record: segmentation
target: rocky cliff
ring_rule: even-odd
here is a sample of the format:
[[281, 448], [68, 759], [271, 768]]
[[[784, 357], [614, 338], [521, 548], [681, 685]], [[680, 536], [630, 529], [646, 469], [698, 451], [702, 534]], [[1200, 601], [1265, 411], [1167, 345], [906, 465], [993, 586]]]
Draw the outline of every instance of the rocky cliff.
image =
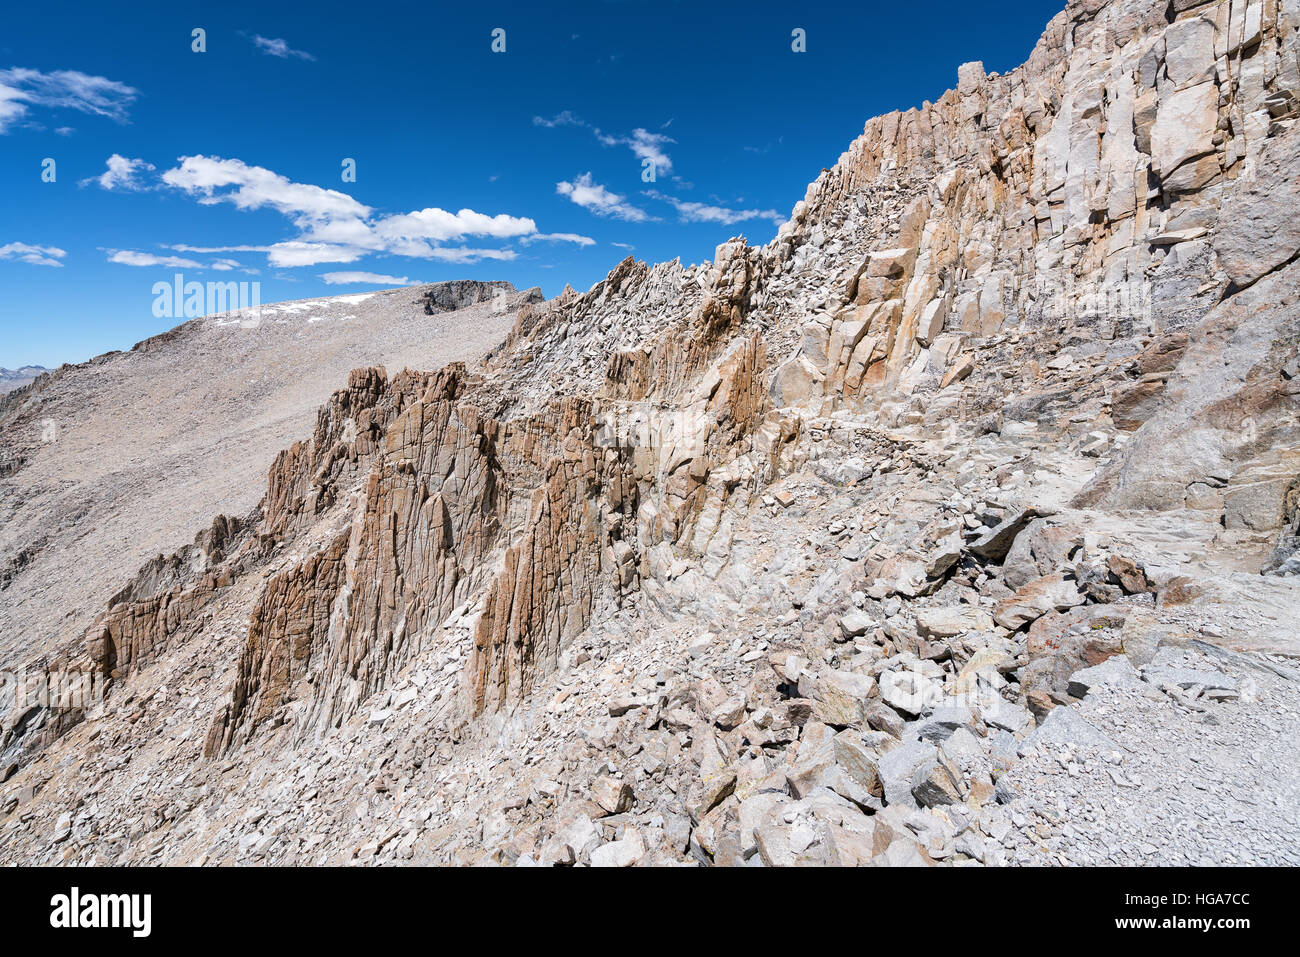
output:
[[[420, 373], [359, 369], [319, 412], [314, 435], [275, 458], [259, 506], [144, 567], [77, 641], [34, 671], [82, 676], [108, 693], [77, 708], [9, 709], [5, 855], [49, 859], [264, 861], [396, 860], [523, 863], [892, 863], [1152, 860], [1228, 860], [1213, 838], [1228, 827], [1245, 860], [1295, 860], [1269, 833], [1294, 825], [1224, 787], [1181, 792], [1158, 741], [1294, 793], [1295, 645], [1298, 442], [1300, 7], [1294, 0], [1076, 0], [1051, 22], [1025, 66], [1001, 76], [967, 63], [940, 101], [872, 120], [764, 248], [732, 239], [705, 265], [622, 263], [589, 291], [526, 306], [487, 363]], [[1206, 842], [1186, 838], [1186, 816], [1215, 819]]]
[[521, 293], [502, 283], [455, 282], [264, 305], [259, 308], [196, 318], [122, 352], [109, 353], [78, 365], [66, 365], [0, 398], [0, 662], [12, 668], [72, 643], [142, 564], [172, 553], [219, 513], [246, 516], [263, 494], [267, 465], [277, 452], [310, 431], [318, 409], [359, 364], [432, 369], [454, 360], [476, 361], [509, 331], [520, 304], [542, 298], [537, 290]]

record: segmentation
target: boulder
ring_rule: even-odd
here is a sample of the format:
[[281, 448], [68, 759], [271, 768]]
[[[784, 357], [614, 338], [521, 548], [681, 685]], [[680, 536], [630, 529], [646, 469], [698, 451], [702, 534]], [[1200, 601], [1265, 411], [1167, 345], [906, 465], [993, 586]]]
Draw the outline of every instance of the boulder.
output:
[[991, 562], [1000, 562], [1007, 557], [1016, 538], [1039, 513], [1033, 508], [1017, 509], [995, 526], [985, 531], [968, 544], [968, 549], [972, 554]]
[[913, 781], [916, 770], [927, 762], [936, 758], [938, 753], [936, 746], [930, 743], [921, 741], [908, 741], [884, 754], [878, 761], [878, 768], [887, 805], [901, 804], [905, 806], [916, 807], [916, 801], [912, 793]]
[[1051, 709], [1042, 722], [1022, 743], [1020, 750], [1022, 756], [1040, 745], [1086, 747], [1106, 750], [1115, 750], [1117, 746], [1114, 741], [1083, 718], [1075, 708], [1066, 706]]
[[1025, 585], [1012, 596], [999, 603], [994, 611], [994, 618], [998, 624], [1015, 631], [1051, 612], [1067, 610], [1083, 604], [1085, 599], [1073, 582], [1058, 574], [1044, 577]]
[[876, 626], [872, 617], [862, 610], [854, 609], [842, 616], [839, 623], [840, 629], [846, 638], [853, 638], [860, 637]]
[[1107, 570], [1111, 578], [1123, 589], [1126, 594], [1139, 594], [1155, 590], [1146, 574], [1144, 566], [1131, 559], [1118, 555], [1113, 555], [1108, 559]]
[[829, 671], [818, 675], [812, 685], [813, 717], [826, 724], [840, 727], [847, 726], [862, 727], [866, 722], [866, 713], [876, 682], [871, 676], [843, 671]]
[[880, 694], [884, 701], [897, 711], [916, 715], [933, 706], [942, 699], [943, 692], [941, 683], [914, 670], [886, 670], [880, 674], [879, 685]]
[[962, 791], [945, 765], [936, 759], [929, 759], [914, 770], [912, 782], [912, 795], [917, 804], [922, 807], [934, 807], [960, 803], [963, 799]]
[[627, 782], [609, 775], [602, 775], [592, 784], [592, 796], [596, 803], [609, 815], [620, 814], [630, 810], [634, 802], [634, 794], [632, 788]]
[[1077, 698], [1082, 698], [1095, 688], [1102, 687], [1133, 689], [1141, 689], [1142, 683], [1139, 674], [1125, 655], [1121, 654], [1110, 658], [1098, 665], [1076, 671], [1070, 678], [1067, 688], [1068, 693]]
[[590, 859], [592, 867], [630, 867], [637, 863], [646, 853], [645, 845], [638, 832], [633, 830], [622, 839], [603, 844], [591, 851]]
[[953, 638], [967, 632], [989, 631], [994, 625], [992, 617], [985, 611], [973, 606], [954, 606], [950, 607], [924, 609], [918, 612], [916, 620], [918, 635], [925, 638]]
[[1043, 576], [1052, 574], [1065, 566], [1073, 552], [1083, 544], [1083, 532], [1078, 526], [1052, 523], [1045, 519], [1035, 519], [1016, 537], [1003, 562], [1003, 580], [1010, 589], [1017, 589]]

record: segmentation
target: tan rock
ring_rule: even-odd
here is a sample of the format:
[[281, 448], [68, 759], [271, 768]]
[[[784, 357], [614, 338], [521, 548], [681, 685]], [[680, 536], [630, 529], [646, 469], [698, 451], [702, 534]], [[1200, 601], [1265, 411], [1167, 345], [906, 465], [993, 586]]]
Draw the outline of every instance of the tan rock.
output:
[[1019, 589], [1013, 596], [999, 603], [994, 613], [994, 620], [1003, 627], [1016, 630], [1053, 611], [1062, 611], [1083, 604], [1085, 599], [1072, 582], [1066, 580], [1063, 575], [1055, 574], [1033, 581]]
[[593, 799], [609, 815], [621, 814], [631, 809], [635, 801], [633, 789], [627, 782], [609, 775], [602, 775], [593, 782], [591, 790]]
[[1185, 162], [1213, 151], [1213, 137], [1218, 119], [1218, 88], [1215, 83], [1209, 81], [1171, 93], [1161, 98], [1151, 135], [1153, 165], [1163, 180]]

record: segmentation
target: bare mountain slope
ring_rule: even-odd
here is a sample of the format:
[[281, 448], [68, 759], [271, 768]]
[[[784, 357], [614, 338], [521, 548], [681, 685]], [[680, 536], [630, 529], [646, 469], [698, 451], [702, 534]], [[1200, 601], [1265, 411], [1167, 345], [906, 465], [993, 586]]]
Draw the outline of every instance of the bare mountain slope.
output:
[[968, 63], [938, 102], [873, 119], [764, 248], [732, 239], [705, 265], [622, 263], [592, 289], [521, 309], [505, 345], [485, 363], [398, 374], [357, 368], [317, 413], [314, 429], [275, 456], [255, 510], [202, 522], [194, 543], [140, 569], [85, 631], [34, 670], [37, 680], [79, 676], [108, 694], [55, 702], [14, 700], [0, 737], [0, 857], [53, 862], [422, 862], [546, 864], [1296, 863], [1300, 702], [1294, 622], [1300, 615], [1300, 382], [1298, 378], [1300, 7], [1294, 0], [1074, 0], [1049, 25], [1026, 65], [1002, 76]]
[[[143, 561], [174, 549], [217, 514], [245, 515], [260, 499], [267, 467], [276, 452], [306, 432], [320, 405], [355, 366], [380, 365], [393, 369], [436, 367], [453, 359], [474, 360], [500, 343], [509, 330], [517, 304], [530, 298], [507, 284], [449, 283], [262, 306], [259, 316], [231, 314], [193, 320], [137, 346], [49, 374], [0, 403], [0, 659], [16, 664], [74, 640]], [[500, 304], [491, 299], [496, 287], [508, 294]]]
[[0, 395], [26, 385], [43, 374], [51, 370], [36, 366], [26, 366], [13, 370], [0, 367]]

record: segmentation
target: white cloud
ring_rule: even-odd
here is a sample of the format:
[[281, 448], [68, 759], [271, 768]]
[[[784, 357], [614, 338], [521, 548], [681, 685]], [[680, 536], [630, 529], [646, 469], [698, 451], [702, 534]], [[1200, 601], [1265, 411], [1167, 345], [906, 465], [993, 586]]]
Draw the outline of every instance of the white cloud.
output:
[[295, 182], [270, 170], [234, 159], [200, 156], [179, 157], [179, 166], [162, 173], [163, 182], [192, 196], [205, 205], [227, 202], [242, 210], [273, 209], [287, 217], [299, 232], [296, 237], [268, 245], [195, 246], [179, 245], [168, 247], [178, 252], [217, 253], [256, 251], [267, 253], [270, 264], [279, 267], [309, 266], [324, 263], [352, 263], [367, 255], [381, 253], [462, 263], [485, 259], [508, 260], [517, 256], [513, 250], [441, 245], [473, 237], [524, 242], [540, 239], [592, 244], [595, 240], [572, 233], [542, 234], [533, 219], [505, 214], [489, 215], [465, 207], [454, 213], [434, 206], [406, 213], [375, 217], [373, 209], [342, 192]]
[[517, 255], [514, 250], [508, 249], [453, 247], [434, 247], [427, 258], [459, 264], [470, 264], [483, 260], [509, 261], [515, 259]]
[[521, 243], [528, 244], [536, 241], [559, 242], [571, 242], [583, 247], [595, 245], [596, 241], [592, 238], [580, 234], [570, 233], [556, 233], [546, 234], [539, 233], [521, 238]]
[[284, 39], [263, 37], [255, 34], [251, 39], [255, 45], [266, 54], [284, 59], [292, 57], [308, 61], [315, 61], [315, 57], [309, 53], [291, 48]]
[[556, 187], [557, 194], [568, 197], [574, 203], [598, 215], [610, 216], [631, 222], [643, 222], [651, 218], [645, 211], [624, 202], [624, 197], [609, 190], [602, 185], [594, 182], [592, 174], [588, 172], [577, 177], [571, 182], [559, 182]]
[[67, 254], [65, 250], [52, 246], [32, 245], [16, 242], [0, 246], [0, 260], [15, 259], [22, 262], [38, 265], [59, 267], [64, 264], [57, 260], [64, 258]]
[[266, 252], [270, 251], [270, 246], [244, 245], [213, 246], [203, 247], [181, 244], [176, 244], [163, 247], [176, 251], [203, 254], [210, 254], [236, 252]]
[[760, 210], [756, 209], [738, 210], [684, 200], [652, 190], [646, 190], [643, 194], [652, 198], [670, 203], [677, 211], [682, 222], [699, 223], [715, 223], [731, 225], [744, 221], [756, 219], [767, 219], [779, 225], [787, 218], [775, 210]]
[[0, 134], [5, 133], [12, 124], [27, 112], [27, 108], [19, 99], [18, 91], [0, 82]]
[[673, 167], [671, 158], [663, 149], [664, 144], [677, 142], [664, 134], [652, 133], [638, 127], [628, 137], [620, 137], [603, 134], [600, 130], [595, 130], [595, 134], [602, 144], [607, 146], [624, 145], [629, 147], [639, 160], [652, 159], [657, 174], [669, 174]]
[[48, 73], [25, 68], [0, 69], [0, 134], [6, 133], [35, 106], [57, 109], [69, 109], [110, 118], [118, 122], [126, 122], [128, 108], [139, 94], [134, 88], [114, 80], [73, 71], [56, 71]]
[[295, 241], [287, 241], [274, 244], [268, 249], [268, 259], [271, 265], [279, 267], [309, 266], [325, 263], [351, 263], [365, 255], [365, 250], [351, 247], [330, 244]]
[[[662, 133], [652, 133], [643, 128], [635, 128], [630, 135], [624, 136], [609, 134], [579, 118], [569, 110], [565, 110], [548, 119], [541, 116], [533, 116], [533, 125], [547, 128], [566, 127], [578, 127], [590, 129], [599, 142], [606, 146], [627, 146], [641, 160], [652, 159], [657, 173], [668, 174], [674, 169], [671, 158], [664, 150], [664, 144], [676, 144], [676, 140]], [[665, 129], [672, 123], [671, 119], [660, 128]]]
[[[158, 254], [136, 250], [125, 250], [107, 249], [107, 262], [136, 267], [158, 267], [184, 269], [207, 270], [226, 272], [237, 270], [250, 275], [258, 274], [259, 270], [247, 267], [237, 260], [226, 258], [218, 258], [206, 263], [191, 258]], [[163, 246], [167, 249], [189, 249], [199, 252], [210, 251], [180, 246]]]
[[193, 260], [180, 257], [168, 256], [160, 256], [150, 253], [132, 250], [109, 250], [108, 262], [139, 267], [157, 267], [203, 269], [203, 264]]
[[569, 110], [565, 110], [548, 119], [540, 116], [534, 116], [533, 125], [549, 128], [565, 126], [584, 126], [588, 125]]
[[[210, 204], [229, 202], [242, 210], [252, 210], [268, 206], [290, 218], [299, 229], [309, 231], [361, 224], [371, 213], [371, 209], [344, 193], [308, 184], [294, 183], [287, 178], [262, 167], [250, 166], [239, 160], [197, 155], [180, 158], [181, 166], [163, 172], [162, 178], [165, 183], [193, 195], [199, 195], [199, 203]], [[233, 187], [225, 192], [217, 192], [227, 187]]]
[[138, 172], [152, 172], [156, 168], [142, 159], [130, 159], [114, 153], [106, 161], [107, 171], [98, 177], [92, 177], [81, 181], [80, 185], [84, 186], [97, 182], [104, 190], [140, 191], [146, 188], [135, 177]]
[[420, 283], [414, 282], [407, 277], [399, 277], [363, 271], [343, 271], [322, 274], [321, 278], [325, 283], [333, 285], [356, 284], [360, 283], [391, 286], [404, 286]]
[[533, 219], [503, 215], [489, 216], [465, 208], [454, 214], [435, 206], [411, 213], [386, 217], [376, 223], [374, 231], [388, 251], [401, 255], [423, 258], [433, 257], [434, 243], [459, 240], [467, 236], [483, 236], [501, 239], [529, 236], [538, 232]]

